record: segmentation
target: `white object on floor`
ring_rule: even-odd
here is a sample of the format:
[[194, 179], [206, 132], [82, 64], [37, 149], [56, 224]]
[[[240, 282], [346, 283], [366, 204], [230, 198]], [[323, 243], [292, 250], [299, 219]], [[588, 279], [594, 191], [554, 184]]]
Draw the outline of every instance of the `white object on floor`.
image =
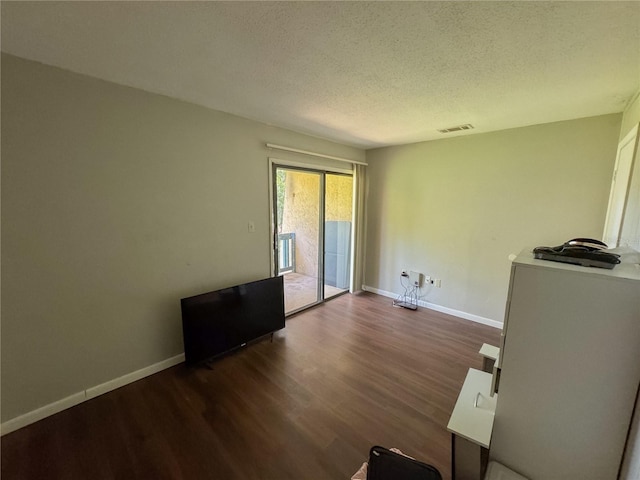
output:
[[368, 467], [368, 462], [364, 462], [358, 471], [352, 476], [350, 480], [366, 480]]
[[488, 465], [484, 479], [485, 480], [529, 480], [523, 476], [517, 473], [503, 465], [495, 461], [491, 461]]

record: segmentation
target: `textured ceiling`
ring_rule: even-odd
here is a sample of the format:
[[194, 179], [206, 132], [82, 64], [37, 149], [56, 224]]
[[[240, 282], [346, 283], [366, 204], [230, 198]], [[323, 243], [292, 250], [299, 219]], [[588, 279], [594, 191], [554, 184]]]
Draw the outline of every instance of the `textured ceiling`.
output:
[[633, 94], [640, 88], [640, 2], [155, 2], [1, 2], [2, 50], [11, 54], [298, 131], [365, 148], [443, 138], [436, 130], [470, 122], [476, 127], [475, 133], [622, 111]]

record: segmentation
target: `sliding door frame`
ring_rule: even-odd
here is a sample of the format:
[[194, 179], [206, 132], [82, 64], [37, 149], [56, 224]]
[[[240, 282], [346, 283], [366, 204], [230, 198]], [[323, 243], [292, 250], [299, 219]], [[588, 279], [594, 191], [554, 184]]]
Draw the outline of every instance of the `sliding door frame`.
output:
[[[324, 227], [326, 204], [326, 174], [337, 174], [350, 176], [354, 179], [354, 170], [350, 168], [344, 168], [330, 167], [308, 163], [285, 160], [269, 157], [269, 194], [270, 236], [270, 253], [272, 276], [278, 276], [278, 263], [277, 212], [276, 207], [277, 203], [276, 174], [278, 168], [293, 170], [315, 174], [319, 174], [320, 178], [319, 221], [318, 256], [318, 272], [317, 301], [287, 314], [292, 314], [309, 307], [324, 302], [325, 298], [324, 284], [325, 276], [325, 225]], [[350, 266], [353, 262], [354, 252], [351, 248]], [[354, 223], [356, 212], [352, 210], [352, 224]], [[353, 232], [351, 241], [353, 245]]]

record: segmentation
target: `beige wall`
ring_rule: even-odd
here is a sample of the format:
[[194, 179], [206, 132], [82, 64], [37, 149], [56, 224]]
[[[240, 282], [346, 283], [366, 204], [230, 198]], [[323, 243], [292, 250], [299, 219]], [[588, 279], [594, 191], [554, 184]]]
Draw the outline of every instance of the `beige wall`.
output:
[[427, 287], [423, 300], [440, 306], [502, 322], [507, 291], [510, 265], [508, 255], [536, 245], [557, 245], [573, 237], [601, 237], [621, 120], [620, 113], [602, 116], [367, 151], [369, 187], [365, 284], [389, 292], [400, 292], [400, 270], [409, 268], [442, 280], [442, 288]]
[[[270, 142], [363, 161], [364, 151], [269, 126], [164, 97], [78, 75], [11, 56], [2, 55], [2, 422], [80, 391], [176, 355], [183, 352], [179, 298], [271, 275], [268, 194], [268, 151], [263, 144]], [[295, 155], [282, 152], [278, 157], [298, 161]], [[255, 221], [255, 233], [248, 233], [247, 222]]]

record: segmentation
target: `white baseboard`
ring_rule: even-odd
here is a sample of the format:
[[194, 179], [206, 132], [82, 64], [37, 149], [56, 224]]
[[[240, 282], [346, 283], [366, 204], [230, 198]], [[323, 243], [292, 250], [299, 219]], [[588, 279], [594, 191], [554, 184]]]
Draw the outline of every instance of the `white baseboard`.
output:
[[87, 396], [87, 400], [98, 396], [159, 372], [180, 363], [184, 362], [185, 358], [184, 353], [165, 360], [106, 382], [94, 387], [85, 390]]
[[[457, 310], [431, 303], [419, 300], [418, 305], [432, 310], [458, 317], [463, 319], [490, 326], [495, 328], [502, 329], [503, 323], [498, 321], [473, 314]], [[363, 290], [394, 299], [398, 297], [397, 294], [365, 285], [363, 285]]]
[[5, 435], [40, 420], [81, 403], [86, 400], [85, 392], [79, 392], [55, 402], [49, 404], [37, 409], [9, 420], [0, 425], [1, 435]]
[[184, 362], [184, 353], [178, 355], [98, 385], [77, 393], [7, 421], [0, 425], [0, 435], [4, 435], [31, 424], [88, 400], [151, 375], [178, 364]]

